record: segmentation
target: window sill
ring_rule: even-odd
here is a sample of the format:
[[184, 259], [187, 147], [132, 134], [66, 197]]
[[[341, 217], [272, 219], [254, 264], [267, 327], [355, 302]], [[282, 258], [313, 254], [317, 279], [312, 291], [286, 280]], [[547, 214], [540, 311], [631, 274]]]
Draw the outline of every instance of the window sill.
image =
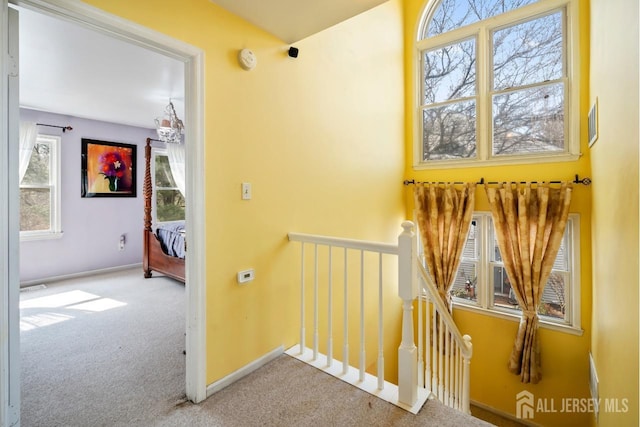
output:
[[421, 170], [459, 168], [479, 167], [532, 164], [577, 161], [581, 156], [581, 154], [562, 154], [560, 155], [535, 155], [524, 157], [507, 157], [495, 158], [487, 160], [470, 159], [454, 160], [435, 160], [427, 162], [423, 161], [416, 161], [413, 166], [414, 170]]
[[[487, 309], [477, 306], [475, 306], [454, 301], [453, 305], [454, 309], [459, 309], [472, 312], [479, 314], [486, 315], [502, 319], [510, 320], [518, 323], [522, 317], [518, 314], [510, 313], [502, 311]], [[560, 332], [567, 333], [578, 336], [582, 336], [584, 332], [581, 328], [566, 324], [562, 324], [545, 320], [544, 317], [539, 317], [539, 327]]]
[[20, 242], [29, 241], [48, 240], [61, 239], [63, 236], [63, 232], [20, 232]]

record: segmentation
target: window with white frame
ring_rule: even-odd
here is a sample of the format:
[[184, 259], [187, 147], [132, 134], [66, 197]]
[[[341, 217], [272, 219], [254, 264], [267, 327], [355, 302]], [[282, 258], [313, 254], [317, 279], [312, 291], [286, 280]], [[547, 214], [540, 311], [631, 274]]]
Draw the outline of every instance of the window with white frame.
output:
[[57, 136], [37, 135], [26, 172], [20, 184], [20, 235], [23, 240], [61, 237], [60, 194], [60, 150], [61, 138]]
[[[521, 310], [511, 289], [511, 285], [501, 257], [490, 213], [475, 212], [463, 252], [461, 262], [451, 292], [455, 305], [490, 311], [496, 314], [518, 315]], [[570, 214], [564, 236], [551, 273], [544, 290], [538, 312], [543, 323], [567, 326], [580, 329], [579, 248], [579, 215]]]
[[417, 74], [418, 78], [415, 167], [442, 167], [446, 165], [477, 163], [514, 163], [567, 160], [575, 160], [579, 152], [579, 92], [577, 68], [578, 60], [577, 3], [573, 0], [489, 0], [480, 2], [471, 0], [434, 0], [429, 3], [419, 26], [417, 46]]
[[152, 151], [153, 156], [152, 160], [152, 173], [154, 178], [153, 195], [153, 220], [155, 224], [162, 222], [176, 221], [185, 219], [185, 199], [176, 184], [172, 174], [169, 159], [166, 151], [154, 148]]

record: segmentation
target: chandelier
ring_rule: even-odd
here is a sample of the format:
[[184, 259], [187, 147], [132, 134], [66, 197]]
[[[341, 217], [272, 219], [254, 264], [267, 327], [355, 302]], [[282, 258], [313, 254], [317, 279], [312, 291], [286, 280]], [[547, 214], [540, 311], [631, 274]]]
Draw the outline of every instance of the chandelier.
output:
[[182, 136], [184, 133], [184, 125], [177, 115], [173, 103], [170, 101], [166, 108], [163, 116], [155, 119], [155, 122], [158, 136], [160, 140], [166, 143], [182, 143]]

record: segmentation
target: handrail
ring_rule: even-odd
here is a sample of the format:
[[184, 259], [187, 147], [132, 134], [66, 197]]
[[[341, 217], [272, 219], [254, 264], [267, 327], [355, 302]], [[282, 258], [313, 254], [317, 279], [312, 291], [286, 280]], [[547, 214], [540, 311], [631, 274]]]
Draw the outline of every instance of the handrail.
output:
[[[319, 311], [326, 310], [327, 352], [326, 365], [321, 369], [369, 392], [378, 395], [384, 386], [384, 358], [383, 287], [382, 254], [396, 255], [398, 259], [398, 295], [402, 303], [402, 340], [398, 350], [398, 375], [397, 396], [387, 400], [404, 408], [419, 408], [431, 394], [446, 405], [469, 414], [469, 369], [472, 352], [471, 336], [461, 334], [444, 302], [417, 255], [417, 242], [414, 223], [405, 220], [402, 224], [403, 231], [398, 237], [398, 244], [393, 244], [300, 233], [288, 232], [288, 241], [301, 242], [300, 297], [300, 343], [295, 349], [298, 358], [319, 367], [319, 354], [320, 330]], [[365, 381], [366, 372], [365, 335], [365, 275], [365, 252], [377, 253], [378, 272], [378, 384], [369, 389], [369, 380]], [[343, 249], [343, 278], [342, 289], [344, 295], [343, 312], [344, 325], [342, 375], [337, 375], [337, 369], [332, 369], [333, 329], [333, 296], [334, 261], [332, 255], [335, 249]], [[359, 350], [359, 377], [349, 362], [349, 322], [351, 309], [359, 317], [360, 331], [358, 342]], [[359, 291], [359, 300], [347, 304], [351, 289], [348, 271], [350, 265], [358, 269], [355, 258], [348, 262], [348, 250], [358, 251], [360, 260]], [[313, 350], [305, 347], [306, 326], [306, 279], [308, 275], [311, 280], [313, 319]], [[427, 318], [422, 318], [423, 304], [418, 302], [418, 348], [415, 344], [413, 326], [415, 320], [413, 311], [416, 298], [432, 303], [426, 306]], [[319, 308], [319, 289], [322, 285], [328, 294], [326, 308]], [[319, 263], [320, 247], [329, 247], [328, 257]], [[320, 281], [318, 269], [324, 267], [326, 261], [329, 274]], [[311, 257], [305, 254], [306, 244], [313, 246]], [[312, 270], [309, 275], [305, 270], [305, 263], [309, 263]], [[426, 326], [424, 338], [421, 330]], [[434, 335], [430, 340], [430, 330]], [[341, 265], [339, 260], [336, 267]]]
[[436, 306], [436, 310], [441, 313], [446, 313], [450, 315], [440, 316], [453, 336], [455, 340], [460, 347], [464, 358], [469, 359], [472, 357], [472, 347], [469, 342], [464, 338], [469, 336], [467, 335], [463, 336], [460, 332], [452, 317], [447, 309], [438, 292], [421, 262], [417, 262], [419, 274], [426, 287], [426, 289], [431, 297], [432, 303]]
[[317, 235], [289, 232], [288, 237], [289, 241], [297, 241], [305, 243], [311, 243], [353, 249], [390, 254], [398, 254], [398, 248], [397, 244], [393, 244], [352, 239], [341, 238]]

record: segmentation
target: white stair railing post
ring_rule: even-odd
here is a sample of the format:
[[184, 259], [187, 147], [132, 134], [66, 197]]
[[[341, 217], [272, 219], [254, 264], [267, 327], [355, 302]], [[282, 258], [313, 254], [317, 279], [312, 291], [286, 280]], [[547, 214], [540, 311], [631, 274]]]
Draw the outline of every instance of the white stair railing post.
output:
[[[470, 415], [470, 403], [469, 399], [470, 393], [470, 359], [471, 351], [470, 354], [463, 356], [463, 368], [462, 397], [462, 406], [461, 410], [466, 413]], [[468, 335], [464, 335], [463, 339], [468, 349], [472, 350], [472, 346], [471, 337]]]
[[417, 295], [416, 246], [416, 237], [414, 231], [414, 225], [410, 220], [402, 223], [403, 231], [398, 238], [398, 293], [403, 302], [402, 341], [398, 351], [398, 399], [400, 403], [413, 406], [417, 400], [418, 377], [417, 350], [414, 340], [413, 325], [413, 302]]

